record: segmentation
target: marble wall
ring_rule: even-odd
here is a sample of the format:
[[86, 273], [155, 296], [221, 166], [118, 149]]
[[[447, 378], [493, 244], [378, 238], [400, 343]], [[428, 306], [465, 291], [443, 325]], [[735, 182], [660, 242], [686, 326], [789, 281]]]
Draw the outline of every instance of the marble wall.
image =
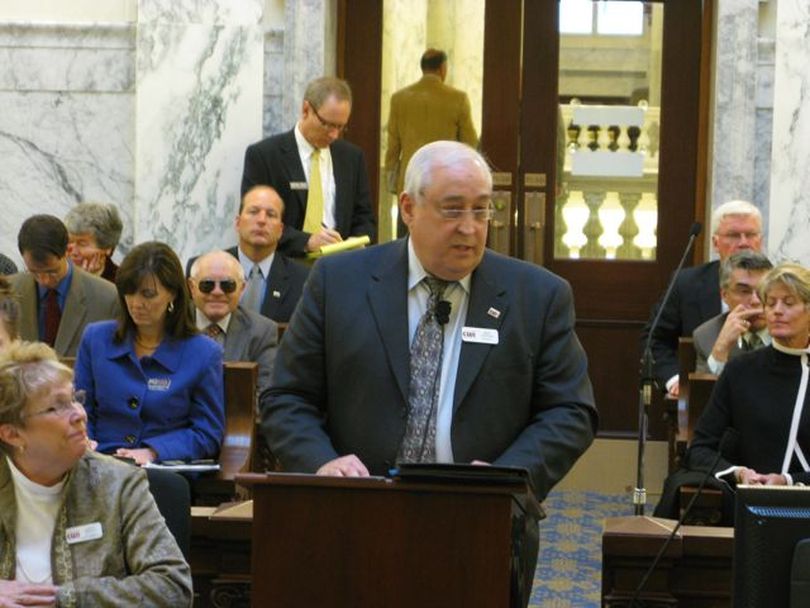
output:
[[[0, 22], [0, 155], [5, 160], [0, 176], [0, 194], [5, 212], [0, 215], [0, 250], [20, 263], [15, 237], [23, 220], [34, 213], [51, 213], [62, 218], [73, 204], [85, 200], [116, 203], [126, 226], [116, 258], [120, 258], [136, 242], [156, 238], [170, 243], [183, 258], [205, 249], [234, 243], [232, 222], [237, 209], [244, 147], [262, 136], [263, 115], [266, 128], [276, 131], [281, 121], [263, 108], [265, 81], [272, 80], [278, 92], [281, 34], [269, 31], [266, 40], [261, 25], [263, 0], [183, 0], [167, 3], [156, 0], [138, 0], [136, 21], [119, 23], [18, 21]], [[263, 75], [265, 46], [276, 59]], [[280, 99], [271, 95], [270, 108], [278, 107]]]
[[123, 236], [125, 246], [132, 243], [134, 176], [133, 126], [135, 79], [134, 57], [135, 29], [129, 24], [57, 24], [26, 22], [0, 22], [0, 138], [0, 156], [3, 160], [0, 176], [0, 200], [4, 209], [0, 216], [0, 251], [20, 262], [15, 237], [24, 219], [33, 213], [51, 213], [62, 217], [72, 205], [81, 200], [109, 201], [118, 204], [127, 228]]
[[709, 208], [715, 208], [728, 200], [739, 199], [751, 201], [762, 210], [767, 234], [771, 153], [771, 125], [773, 102], [774, 40], [760, 33], [759, 14], [760, 0], [720, 0], [717, 4], [715, 38], [715, 68], [712, 82], [714, 94], [711, 146], [711, 180], [709, 190]]
[[177, 0], [167, 3], [156, 0], [140, 0], [137, 29], [135, 113], [135, 241], [155, 239], [170, 243], [183, 259], [208, 249], [235, 243], [232, 222], [238, 210], [244, 149], [262, 135], [263, 63], [264, 41], [261, 26], [261, 4], [256, 0]]
[[793, 259], [810, 266], [810, 241], [807, 236], [810, 229], [810, 172], [806, 168], [810, 154], [810, 74], [806, 68], [810, 59], [810, 5], [804, 0], [779, 0], [777, 10], [774, 98], [778, 101], [773, 112], [773, 151], [770, 175], [770, 198], [768, 247], [776, 259]]

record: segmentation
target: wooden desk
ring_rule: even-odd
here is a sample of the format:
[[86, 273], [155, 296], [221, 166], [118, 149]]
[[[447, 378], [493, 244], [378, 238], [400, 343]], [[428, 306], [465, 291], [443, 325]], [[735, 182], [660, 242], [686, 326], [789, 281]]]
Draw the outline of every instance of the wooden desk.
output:
[[677, 399], [670, 397], [664, 397], [664, 415], [668, 424], [669, 468], [670, 473], [682, 466], [687, 447], [692, 438], [696, 424], [708, 402], [717, 380], [717, 376], [713, 374], [697, 372], [690, 372], [688, 376], [688, 381]]
[[359, 608], [409, 608], [415, 606], [510, 606], [515, 596], [525, 518], [542, 514], [525, 481], [504, 482], [445, 480], [435, 483], [377, 478], [345, 478], [290, 474], [238, 475], [237, 482], [252, 486], [255, 501], [252, 594], [252, 606], [307, 607], [333, 606]]
[[192, 534], [189, 561], [191, 566], [195, 596], [194, 604], [195, 608], [236, 608], [250, 606], [251, 546], [252, 519], [210, 519], [211, 515], [216, 511], [217, 507], [192, 507]]
[[[683, 606], [691, 608], [717, 608], [731, 606], [732, 580], [733, 529], [702, 526], [683, 526], [668, 548], [639, 597], [644, 606]], [[602, 607], [626, 607], [638, 584], [676, 522], [669, 520], [642, 516], [606, 519], [602, 540]]]

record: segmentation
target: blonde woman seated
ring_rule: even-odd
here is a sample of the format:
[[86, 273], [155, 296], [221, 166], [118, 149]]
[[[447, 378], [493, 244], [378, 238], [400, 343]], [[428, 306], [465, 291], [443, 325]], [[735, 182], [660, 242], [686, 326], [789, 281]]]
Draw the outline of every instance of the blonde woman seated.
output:
[[0, 353], [4, 351], [8, 346], [19, 338], [19, 315], [20, 317], [19, 303], [10, 284], [5, 277], [0, 276]]
[[17, 343], [0, 356], [0, 462], [0, 606], [191, 606], [192, 594], [190, 570], [151, 497], [144, 471], [87, 449], [86, 415], [72, 384], [72, 370], [58, 362], [54, 351], [42, 343]]

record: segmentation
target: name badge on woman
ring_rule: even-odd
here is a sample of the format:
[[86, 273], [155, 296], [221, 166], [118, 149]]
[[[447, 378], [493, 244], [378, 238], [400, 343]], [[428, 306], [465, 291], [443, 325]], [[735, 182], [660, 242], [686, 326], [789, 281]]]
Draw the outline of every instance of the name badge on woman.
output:
[[148, 390], [155, 391], [168, 391], [170, 387], [171, 383], [171, 378], [149, 378], [147, 384]]
[[65, 535], [67, 544], [74, 544], [98, 539], [103, 537], [102, 527], [100, 522], [93, 522], [93, 523], [71, 527], [66, 529]]

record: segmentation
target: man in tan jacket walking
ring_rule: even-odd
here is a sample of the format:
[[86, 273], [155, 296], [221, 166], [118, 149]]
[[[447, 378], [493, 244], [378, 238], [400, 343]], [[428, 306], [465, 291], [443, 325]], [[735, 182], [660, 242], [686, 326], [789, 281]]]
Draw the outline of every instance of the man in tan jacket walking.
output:
[[[469, 98], [465, 92], [444, 84], [447, 73], [447, 54], [439, 49], [428, 49], [422, 56], [420, 65], [423, 75], [420, 80], [392, 94], [387, 132], [388, 138], [385, 166], [388, 188], [391, 193], [398, 196], [403, 190], [404, 175], [409, 161], [414, 152], [427, 143], [440, 140], [456, 140], [474, 147], [478, 147], [478, 137], [472, 122]], [[398, 224], [398, 235], [404, 235], [404, 226], [400, 220]]]

